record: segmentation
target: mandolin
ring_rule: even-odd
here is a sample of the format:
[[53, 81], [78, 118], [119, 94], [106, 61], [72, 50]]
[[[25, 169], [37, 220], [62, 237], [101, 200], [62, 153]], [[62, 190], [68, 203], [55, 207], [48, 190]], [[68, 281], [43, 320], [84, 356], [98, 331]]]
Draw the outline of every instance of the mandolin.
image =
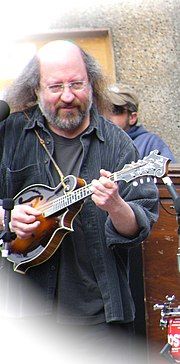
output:
[[[24, 274], [29, 268], [40, 264], [48, 260], [57, 250], [66, 234], [73, 232], [73, 222], [76, 216], [82, 208], [85, 199], [92, 194], [92, 184], [86, 184], [85, 180], [71, 175], [64, 177], [64, 181], [54, 188], [41, 184], [36, 184], [29, 186], [24, 189], [14, 197], [14, 204], [29, 204], [40, 211], [41, 215], [37, 218], [41, 223], [31, 237], [26, 239], [21, 239], [17, 237], [10, 243], [10, 250], [7, 259], [13, 263], [14, 271]], [[142, 177], [147, 176], [152, 176], [160, 178], [166, 174], [167, 170], [167, 163], [170, 159], [158, 154], [158, 150], [154, 150], [147, 156], [137, 162], [133, 162], [124, 166], [122, 170], [112, 173], [108, 179], [115, 182], [122, 180], [128, 182], [133, 181], [134, 186], [139, 183], [135, 179], [140, 178], [140, 183], [144, 182]]]

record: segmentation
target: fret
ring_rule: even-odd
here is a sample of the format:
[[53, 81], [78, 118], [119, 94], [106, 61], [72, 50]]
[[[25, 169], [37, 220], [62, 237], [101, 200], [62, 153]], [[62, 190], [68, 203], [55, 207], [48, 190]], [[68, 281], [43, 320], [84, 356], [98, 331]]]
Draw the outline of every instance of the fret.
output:
[[[117, 182], [121, 180], [125, 180], [127, 182], [132, 181], [136, 178], [143, 176], [153, 175], [162, 176], [165, 172], [165, 167], [168, 160], [167, 158], [158, 155], [158, 151], [154, 150], [156, 151], [151, 152], [149, 156], [145, 157], [144, 159], [137, 162], [132, 162], [131, 164], [125, 165], [123, 169], [115, 172], [110, 175], [109, 179], [113, 182]], [[46, 217], [50, 216], [83, 199], [91, 195], [92, 193], [92, 183], [89, 184], [69, 192], [63, 192], [66, 193], [53, 201], [51, 206], [44, 211], [43, 214]]]

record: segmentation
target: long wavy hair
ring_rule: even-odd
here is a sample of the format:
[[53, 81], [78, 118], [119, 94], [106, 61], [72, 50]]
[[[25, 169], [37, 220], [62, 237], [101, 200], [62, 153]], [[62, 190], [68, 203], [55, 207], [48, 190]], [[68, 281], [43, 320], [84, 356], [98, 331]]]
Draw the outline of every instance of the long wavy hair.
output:
[[[40, 86], [40, 62], [36, 54], [29, 62], [25, 67], [22, 72], [12, 84], [5, 90], [4, 97], [5, 100], [9, 105], [12, 112], [17, 111], [21, 111], [29, 108], [37, 104], [36, 90], [38, 90]], [[108, 81], [108, 77], [104, 75], [98, 62], [89, 54], [79, 47], [86, 69], [89, 81], [91, 85], [93, 93], [93, 100], [92, 109], [97, 108], [99, 112], [103, 114], [105, 110], [109, 110], [110, 106], [110, 102], [106, 93]]]

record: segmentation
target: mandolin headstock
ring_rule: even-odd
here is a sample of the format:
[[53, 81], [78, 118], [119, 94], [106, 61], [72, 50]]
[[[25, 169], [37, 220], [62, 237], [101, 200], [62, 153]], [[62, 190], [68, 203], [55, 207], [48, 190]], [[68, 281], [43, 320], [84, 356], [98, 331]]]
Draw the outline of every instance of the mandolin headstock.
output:
[[154, 177], [161, 178], [166, 174], [167, 174], [168, 168], [168, 162], [170, 162], [169, 158], [167, 158], [159, 154], [158, 150], [153, 150], [155, 151], [151, 151], [149, 155], [145, 157], [141, 160], [136, 161], [138, 162], [133, 162], [130, 164], [126, 164], [123, 169], [119, 172], [117, 172], [116, 180], [124, 180], [127, 182], [129, 182], [137, 178], [145, 176], [150, 176]]

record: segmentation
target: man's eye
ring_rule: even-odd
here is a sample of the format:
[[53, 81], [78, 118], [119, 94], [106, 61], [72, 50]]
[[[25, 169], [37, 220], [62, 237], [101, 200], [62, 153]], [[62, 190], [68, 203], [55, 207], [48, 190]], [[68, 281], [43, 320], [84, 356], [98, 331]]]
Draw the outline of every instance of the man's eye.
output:
[[84, 87], [84, 83], [81, 81], [76, 81], [78, 82], [74, 82], [71, 84], [71, 88], [75, 89], [73, 90], [78, 90], [83, 88]]
[[63, 85], [59, 85], [61, 84], [57, 85], [53, 85], [49, 86], [49, 90], [53, 93], [55, 93], [61, 91], [63, 89]]

